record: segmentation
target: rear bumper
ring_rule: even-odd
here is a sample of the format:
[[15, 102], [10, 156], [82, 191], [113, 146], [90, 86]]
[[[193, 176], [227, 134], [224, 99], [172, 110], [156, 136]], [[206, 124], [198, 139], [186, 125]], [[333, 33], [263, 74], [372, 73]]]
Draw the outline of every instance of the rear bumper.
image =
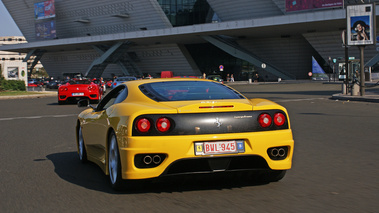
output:
[[[211, 135], [166, 136], [156, 137], [127, 137], [119, 136], [118, 138], [122, 169], [122, 177], [125, 179], [145, 179], [168, 175], [219, 172], [225, 171], [258, 170], [270, 169], [275, 170], [287, 170], [291, 168], [294, 145], [291, 129], [283, 130], [258, 132]], [[195, 142], [226, 141], [231, 140], [244, 140], [244, 153], [213, 155], [195, 155]], [[159, 165], [153, 168], [137, 168], [135, 160], [135, 156], [141, 154], [158, 154], [166, 156]], [[285, 158], [280, 160], [274, 160], [269, 157], [268, 149], [275, 147], [288, 147]]]
[[59, 93], [58, 96], [58, 100], [61, 101], [76, 100], [80, 99], [87, 98], [90, 100], [99, 100], [99, 94], [95, 93], [86, 93], [82, 96], [72, 96], [71, 94], [63, 93]]

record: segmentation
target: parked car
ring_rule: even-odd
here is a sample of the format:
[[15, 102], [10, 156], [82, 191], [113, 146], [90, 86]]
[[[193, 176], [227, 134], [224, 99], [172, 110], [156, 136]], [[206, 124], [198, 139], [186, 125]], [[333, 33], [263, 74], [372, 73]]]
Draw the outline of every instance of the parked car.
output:
[[221, 76], [219, 75], [211, 75], [207, 76], [207, 78], [208, 79], [220, 82], [221, 83], [223, 83], [223, 80]]
[[50, 89], [58, 89], [60, 85], [61, 87], [62, 83], [60, 80], [53, 80], [49, 82], [48, 87]]
[[109, 79], [107, 79], [106, 81], [105, 79], [105, 84], [107, 88], [111, 88], [113, 81]]
[[111, 86], [111, 89], [113, 89], [119, 85], [124, 82], [129, 81], [137, 80], [137, 78], [133, 76], [122, 76], [124, 77], [119, 77], [114, 80]]
[[28, 87], [38, 87], [38, 82], [37, 82], [34, 80], [29, 80], [28, 83]]
[[83, 80], [73, 79], [62, 85], [60, 86], [58, 90], [58, 102], [59, 104], [63, 104], [69, 102], [75, 102], [81, 99], [87, 99], [94, 103], [98, 103], [100, 100], [102, 96], [103, 92], [102, 87], [92, 82], [91, 80], [85, 79]]
[[[79, 159], [83, 162], [91, 161], [97, 164], [109, 178], [111, 186], [117, 190], [129, 186], [133, 187], [136, 181], [140, 180], [144, 181], [166, 176], [222, 172], [257, 172], [253, 180], [260, 179], [266, 181], [278, 181], [283, 178], [287, 170], [291, 168], [294, 144], [289, 118], [286, 108], [266, 99], [248, 99], [239, 92], [228, 86], [215, 81], [201, 79], [183, 78], [160, 78], [129, 81], [121, 84], [106, 95], [96, 107], [92, 106], [79, 114], [76, 126], [76, 144], [78, 149]], [[88, 100], [78, 101], [78, 106], [88, 106]]]

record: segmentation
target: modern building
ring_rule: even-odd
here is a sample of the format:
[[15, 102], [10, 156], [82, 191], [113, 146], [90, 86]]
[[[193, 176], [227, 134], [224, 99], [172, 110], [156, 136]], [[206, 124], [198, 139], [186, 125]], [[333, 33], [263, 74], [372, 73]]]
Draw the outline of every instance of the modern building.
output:
[[[100, 0], [26, 0], [20, 1], [2, 0], [4, 4], [28, 42], [22, 44], [2, 46], [0, 50], [27, 53], [25, 60], [32, 64], [39, 59], [50, 76], [57, 78], [66, 73], [81, 73], [89, 77], [110, 77], [124, 75], [140, 76], [149, 74], [157, 78], [161, 71], [173, 71], [175, 75], [186, 75], [221, 74], [224, 78], [228, 74], [234, 74], [235, 80], [247, 80], [253, 72], [258, 73], [262, 80], [293, 79], [309, 79], [308, 73], [312, 71], [312, 56], [327, 73], [338, 73], [338, 66], [334, 63], [346, 57], [341, 37], [342, 31], [347, 29], [346, 7], [350, 5], [362, 4], [362, 1], [346, 0], [239, 0], [230, 1], [224, 0]], [[364, 50], [364, 60], [375, 68], [377, 49], [374, 41], [374, 45], [367, 45]], [[349, 46], [348, 51], [349, 57], [360, 58], [359, 49], [355, 46]], [[378, 17], [379, 10], [378, 6], [373, 6], [374, 20]], [[367, 3], [377, 1], [365, 1]]]
[[[25, 85], [27, 85], [27, 63], [23, 61], [26, 55], [26, 54], [21, 53], [4, 51], [0, 51], [0, 71], [1, 71], [0, 75], [2, 75], [5, 79], [10, 80], [21, 80], [25, 81]], [[24, 37], [20, 36], [8, 36], [4, 37], [0, 37], [0, 46], [14, 44], [25, 43], [26, 41]]]

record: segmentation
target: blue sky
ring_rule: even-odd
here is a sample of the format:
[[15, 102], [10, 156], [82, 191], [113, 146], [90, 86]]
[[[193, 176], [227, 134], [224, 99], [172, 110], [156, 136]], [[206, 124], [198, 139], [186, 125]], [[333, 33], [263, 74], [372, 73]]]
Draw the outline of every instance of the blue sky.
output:
[[22, 34], [7, 10], [3, 4], [2, 0], [1, 2], [0, 0], [0, 37], [3, 36], [22, 36]]

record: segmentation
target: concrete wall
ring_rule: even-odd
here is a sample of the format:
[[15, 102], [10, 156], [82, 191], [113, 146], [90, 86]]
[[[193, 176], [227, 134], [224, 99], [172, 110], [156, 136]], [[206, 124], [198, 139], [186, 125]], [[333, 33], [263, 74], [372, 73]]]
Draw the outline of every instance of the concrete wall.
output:
[[0, 62], [0, 64], [2, 72], [3, 77], [7, 80], [20, 80], [24, 81], [26, 86], [27, 86], [27, 80], [28, 82], [27, 75], [27, 64], [26, 62], [16, 61], [8, 61], [4, 62]]

